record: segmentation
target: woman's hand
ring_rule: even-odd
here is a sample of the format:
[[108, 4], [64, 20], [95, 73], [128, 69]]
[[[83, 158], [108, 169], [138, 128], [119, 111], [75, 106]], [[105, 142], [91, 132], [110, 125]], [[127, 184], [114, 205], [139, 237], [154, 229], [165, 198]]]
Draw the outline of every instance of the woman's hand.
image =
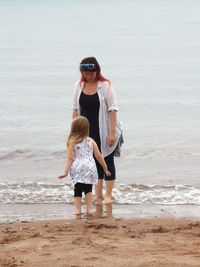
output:
[[108, 137], [108, 144], [110, 147], [113, 146], [116, 140], [116, 136], [115, 133], [113, 133], [111, 132]]
[[111, 176], [111, 174], [108, 170], [107, 168], [104, 172], [105, 172], [106, 176]]

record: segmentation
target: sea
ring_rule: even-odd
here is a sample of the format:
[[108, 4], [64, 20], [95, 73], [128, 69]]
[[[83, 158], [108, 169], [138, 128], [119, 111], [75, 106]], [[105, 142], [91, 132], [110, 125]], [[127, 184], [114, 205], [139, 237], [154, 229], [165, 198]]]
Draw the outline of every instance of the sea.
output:
[[178, 214], [182, 216], [200, 216], [200, 33], [200, 0], [108, 0], [0, 0], [0, 211], [0, 221], [24, 218], [47, 218], [62, 217], [68, 206], [70, 211], [73, 201], [73, 190], [67, 180], [59, 180], [55, 178], [63, 172], [66, 154], [66, 138], [69, 132], [72, 113], [72, 92], [76, 81], [80, 78], [79, 65], [82, 58], [94, 55], [100, 63], [103, 75], [110, 80], [115, 88], [119, 105], [118, 118], [122, 123], [124, 139], [121, 156], [116, 159], [117, 177], [113, 194], [113, 209], [123, 216], [145, 216], [153, 206], [156, 211], [149, 214]]

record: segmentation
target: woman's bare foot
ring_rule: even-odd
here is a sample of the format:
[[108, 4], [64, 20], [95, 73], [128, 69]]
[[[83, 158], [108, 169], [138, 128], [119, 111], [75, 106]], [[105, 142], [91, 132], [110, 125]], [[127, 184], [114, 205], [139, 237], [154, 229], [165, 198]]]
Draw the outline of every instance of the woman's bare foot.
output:
[[96, 205], [102, 204], [103, 198], [96, 198], [93, 203]]
[[111, 197], [105, 197], [103, 201], [102, 200], [102, 204], [108, 204], [112, 203]]
[[88, 211], [87, 209], [87, 215], [93, 215], [94, 213], [93, 209], [89, 209]]

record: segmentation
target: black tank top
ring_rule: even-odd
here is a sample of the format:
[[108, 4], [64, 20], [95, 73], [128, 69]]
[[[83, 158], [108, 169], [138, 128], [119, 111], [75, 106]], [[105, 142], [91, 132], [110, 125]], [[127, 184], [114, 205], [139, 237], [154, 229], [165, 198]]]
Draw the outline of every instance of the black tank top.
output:
[[99, 125], [99, 110], [100, 104], [99, 100], [98, 93], [96, 93], [92, 95], [89, 95], [85, 94], [82, 90], [79, 101], [80, 107], [80, 114], [88, 119], [90, 124], [90, 131], [89, 136], [94, 139], [97, 144], [99, 149], [100, 149], [100, 144]]

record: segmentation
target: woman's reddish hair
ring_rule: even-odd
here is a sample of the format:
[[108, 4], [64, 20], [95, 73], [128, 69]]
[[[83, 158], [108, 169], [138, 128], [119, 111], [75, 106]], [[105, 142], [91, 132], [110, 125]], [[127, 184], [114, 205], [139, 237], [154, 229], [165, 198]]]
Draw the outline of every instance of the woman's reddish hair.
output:
[[[99, 64], [95, 57], [87, 57], [89, 58], [84, 58], [81, 62], [80, 64], [95, 64], [96, 70], [96, 79], [94, 80], [98, 81], [102, 81], [103, 82], [108, 81], [110, 84], [110, 81], [101, 74], [101, 69]], [[82, 71], [80, 69], [81, 73], [81, 76], [80, 83], [85, 82], [86, 82], [86, 80], [83, 75]]]
[[[108, 81], [110, 83], [109, 79], [105, 78], [102, 74], [97, 72], [96, 79], [94, 80], [98, 81], [102, 81], [103, 82]], [[86, 80], [81, 71], [81, 76], [80, 83], [85, 82], [86, 82]]]

